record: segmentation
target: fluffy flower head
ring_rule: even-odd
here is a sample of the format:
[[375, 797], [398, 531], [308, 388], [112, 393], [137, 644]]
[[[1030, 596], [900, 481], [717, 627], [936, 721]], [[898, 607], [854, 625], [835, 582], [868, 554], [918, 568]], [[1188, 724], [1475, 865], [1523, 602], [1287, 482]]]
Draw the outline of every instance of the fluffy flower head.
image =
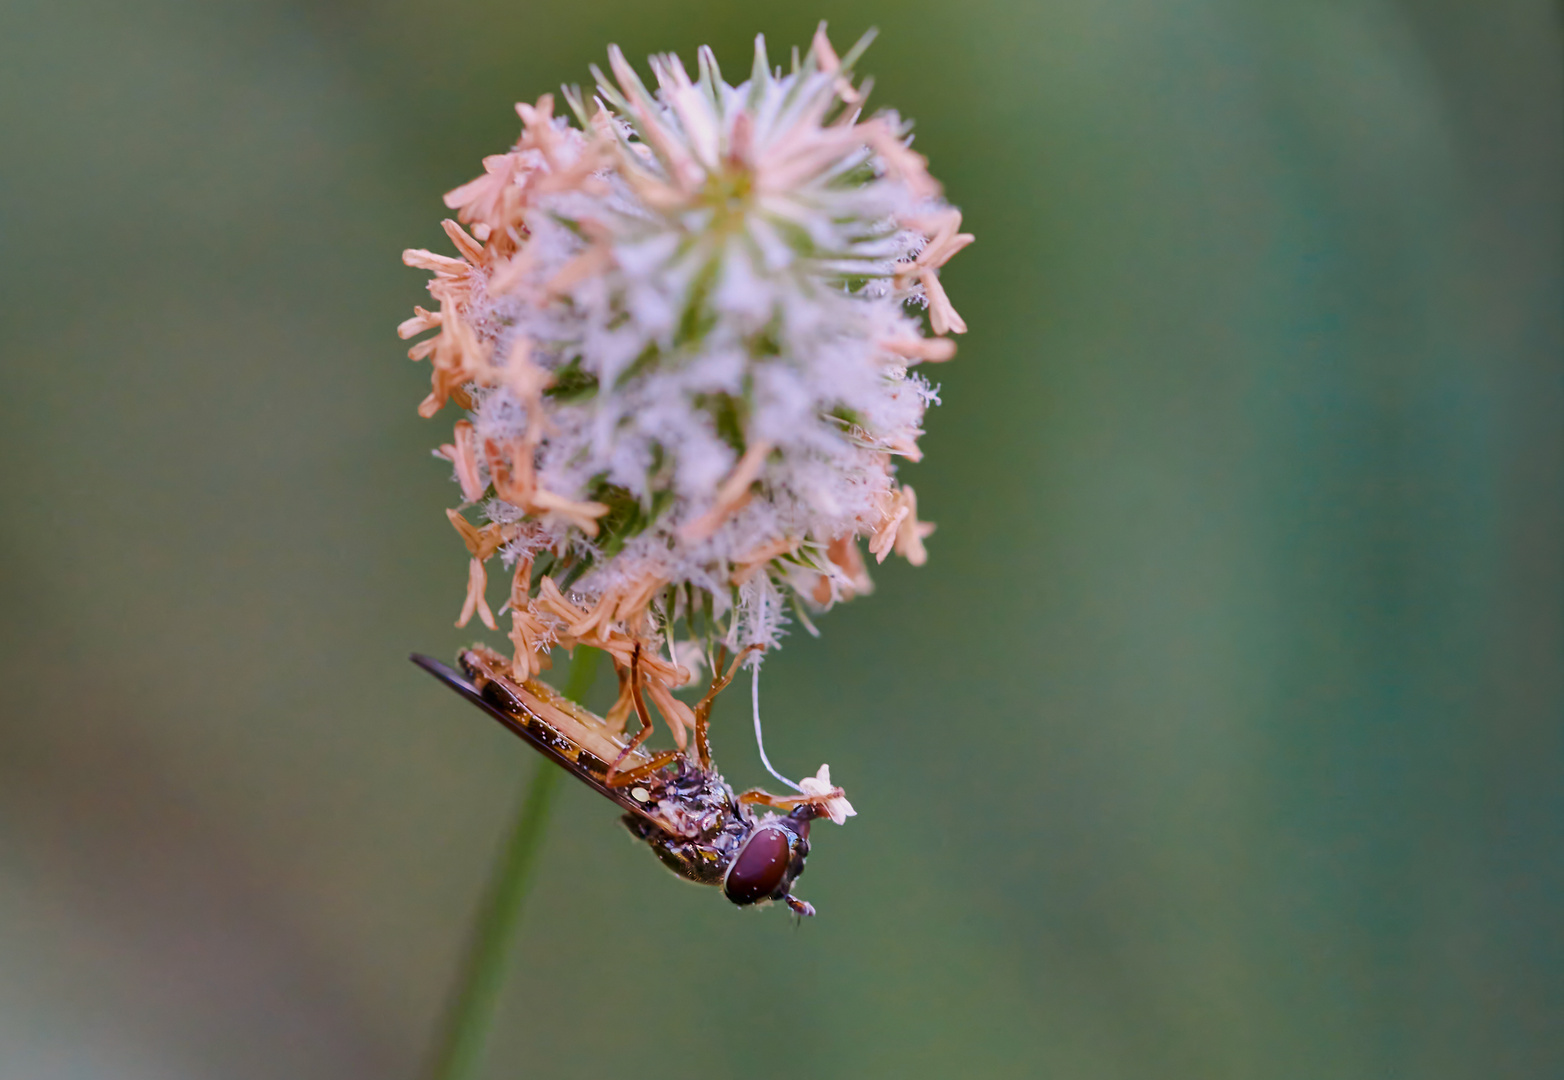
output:
[[950, 359], [964, 325], [939, 283], [939, 267], [970, 241], [894, 112], [864, 116], [866, 89], [851, 72], [868, 39], [839, 59], [822, 31], [786, 75], [771, 66], [761, 40], [747, 81], [730, 86], [705, 48], [692, 76], [674, 55], [652, 57], [655, 89], [646, 85], [615, 47], [590, 100], [566, 90], [567, 116], [555, 116], [553, 96], [517, 106], [524, 130], [511, 151], [484, 159], [484, 174], [445, 196], [457, 219], [443, 223], [457, 256], [409, 250], [405, 262], [431, 271], [435, 310], [420, 309], [400, 329], [403, 338], [438, 330], [410, 351], [434, 367], [426, 417], [452, 400], [465, 411], [440, 454], [452, 462], [464, 504], [448, 512], [471, 557], [461, 625], [473, 616], [497, 628], [487, 597], [488, 563], [496, 554], [513, 572], [507, 604], [517, 671], [524, 679], [544, 665], [553, 644], [603, 647], [624, 667], [638, 648], [652, 698], [682, 736], [681, 704], [669, 694], [719, 647], [773, 646], [790, 608], [801, 619], [870, 588], [859, 540], [881, 559], [894, 550], [919, 564], [926, 556], [914, 492], [895, 480], [896, 459], [918, 460], [924, 410], [938, 398], [914, 365]]

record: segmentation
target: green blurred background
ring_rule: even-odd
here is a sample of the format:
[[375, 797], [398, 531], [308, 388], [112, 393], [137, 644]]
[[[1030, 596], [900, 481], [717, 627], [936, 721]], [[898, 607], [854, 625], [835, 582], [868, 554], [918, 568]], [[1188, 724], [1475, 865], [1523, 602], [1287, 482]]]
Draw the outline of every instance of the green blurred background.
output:
[[[406, 663], [407, 651], [453, 652], [465, 557], [441, 512], [456, 492], [428, 451], [443, 429], [414, 415], [428, 378], [392, 333], [424, 288], [400, 249], [442, 245], [439, 196], [516, 138], [513, 102], [579, 80], [614, 40], [633, 57], [708, 43], [737, 71], [759, 29], [782, 51], [827, 17], [840, 45], [877, 24], [875, 101], [902, 109], [979, 242], [948, 268], [948, 289], [971, 326], [910, 479], [939, 529], [927, 567], [884, 566], [876, 595], [838, 609], [766, 665], [769, 752], [795, 774], [828, 760], [861, 816], [821, 835], [800, 891], [822, 914], [802, 927], [672, 880], [585, 788], [563, 789], [492, 1050], [492, 1077], [1539, 1078], [1564, 1075], [1564, 151], [1560, 8], [1545, 2], [1106, 0], [821, 3], [769, 14], [740, 3], [7, 1], [0, 11], [0, 222], [5, 374], [0, 413], [0, 1078], [410, 1078], [424, 1059], [487, 868], [534, 761], [528, 750]], [[761, 780], [740, 690], [718, 711], [717, 752], [736, 784]]]

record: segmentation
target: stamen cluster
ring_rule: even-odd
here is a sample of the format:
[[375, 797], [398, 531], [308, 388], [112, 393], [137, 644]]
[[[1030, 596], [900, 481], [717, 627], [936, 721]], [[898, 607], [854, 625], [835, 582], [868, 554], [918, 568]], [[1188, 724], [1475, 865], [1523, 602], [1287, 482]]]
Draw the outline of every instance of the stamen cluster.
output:
[[937, 389], [910, 368], [954, 355], [950, 334], [967, 329], [939, 283], [939, 267], [970, 241], [894, 112], [861, 115], [868, 86], [854, 83], [851, 69], [869, 39], [838, 59], [822, 29], [786, 76], [771, 67], [760, 39], [748, 81], [727, 85], [710, 50], [702, 48], [693, 80], [674, 55], [652, 57], [657, 90], [648, 89], [615, 47], [590, 103], [565, 90], [569, 116], [555, 116], [553, 96], [517, 106], [524, 130], [511, 151], [484, 159], [484, 174], [444, 196], [457, 218], [443, 223], [457, 256], [409, 249], [403, 261], [433, 272], [434, 311], [421, 308], [398, 329], [404, 339], [435, 329], [409, 355], [432, 362], [432, 390], [418, 411], [428, 418], [453, 401], [465, 412], [438, 454], [452, 462], [463, 505], [447, 512], [470, 553], [468, 591], [459, 620], [498, 628], [486, 594], [488, 561], [496, 555], [512, 570], [506, 613], [519, 678], [545, 668], [553, 645], [605, 648], [624, 670], [639, 645], [648, 692], [682, 741], [689, 709], [671, 695], [718, 646], [775, 645], [789, 609], [812, 630], [809, 615], [871, 588], [858, 542], [881, 560], [893, 550], [919, 565], [926, 557], [914, 490], [896, 481], [895, 459], [918, 460], [922, 418]]

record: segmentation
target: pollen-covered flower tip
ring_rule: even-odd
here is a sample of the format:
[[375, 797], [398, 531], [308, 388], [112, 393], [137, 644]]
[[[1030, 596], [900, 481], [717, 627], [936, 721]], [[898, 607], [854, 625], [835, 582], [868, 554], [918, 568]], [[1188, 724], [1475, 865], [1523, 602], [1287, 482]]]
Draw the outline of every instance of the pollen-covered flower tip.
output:
[[[418, 411], [431, 418], [453, 402], [461, 412], [437, 454], [451, 463], [461, 502], [449, 515], [467, 553], [467, 592], [459, 623], [508, 617], [516, 671], [523, 679], [548, 666], [550, 649], [584, 644], [609, 651], [623, 670], [638, 647], [647, 684], [671, 689], [693, 681], [695, 657], [710, 668], [718, 648], [772, 647], [793, 617], [813, 632], [812, 615], [872, 588], [863, 547], [881, 561], [893, 552], [921, 565], [931, 525], [920, 521], [913, 491], [897, 482], [898, 461], [918, 461], [924, 411], [939, 398], [917, 366], [950, 360], [965, 324], [940, 282], [941, 267], [972, 240], [912, 143], [909, 124], [889, 110], [870, 112], [854, 68], [870, 38], [838, 57], [822, 28], [786, 74], [770, 62], [761, 39], [746, 78], [731, 85], [703, 47], [692, 74], [674, 55], [652, 56], [648, 85], [615, 47], [590, 96], [572, 88], [516, 107], [523, 129], [513, 148], [484, 159], [482, 175], [445, 195], [450, 253], [407, 250], [406, 264], [430, 271], [433, 302], [399, 327], [404, 339], [430, 332], [409, 354], [432, 365], [432, 389]], [[491, 608], [489, 574], [496, 556], [510, 578], [503, 605]]]

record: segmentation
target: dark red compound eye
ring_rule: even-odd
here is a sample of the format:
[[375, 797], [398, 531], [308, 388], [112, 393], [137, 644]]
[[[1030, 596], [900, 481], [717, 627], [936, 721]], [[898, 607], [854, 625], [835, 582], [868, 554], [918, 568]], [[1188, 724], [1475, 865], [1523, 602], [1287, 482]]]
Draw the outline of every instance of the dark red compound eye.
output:
[[736, 905], [749, 905], [771, 897], [779, 890], [788, 871], [791, 858], [790, 836], [785, 830], [774, 827], [758, 829], [741, 850], [729, 870], [724, 882], [724, 892], [728, 899]]

